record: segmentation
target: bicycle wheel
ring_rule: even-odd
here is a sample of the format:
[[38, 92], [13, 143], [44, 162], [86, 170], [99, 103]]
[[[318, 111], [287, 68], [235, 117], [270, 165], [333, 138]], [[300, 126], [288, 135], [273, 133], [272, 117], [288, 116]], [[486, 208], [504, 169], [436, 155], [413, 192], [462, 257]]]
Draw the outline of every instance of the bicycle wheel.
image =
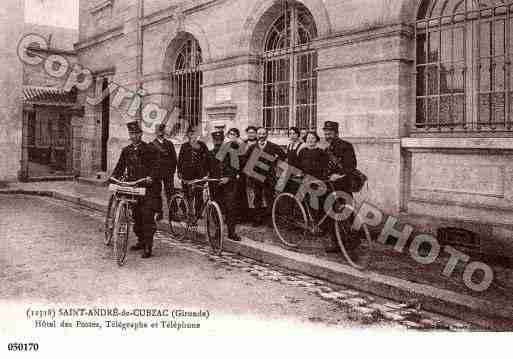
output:
[[274, 200], [272, 211], [272, 219], [275, 232], [281, 241], [286, 245], [292, 247], [297, 247], [307, 238], [308, 225], [306, 213], [301, 203], [291, 193], [282, 193]]
[[[369, 265], [371, 254], [371, 240], [369, 231], [364, 223], [364, 235], [351, 229], [353, 221], [351, 220], [345, 220], [343, 221], [334, 221], [336, 235], [338, 244], [345, 259], [350, 265], [358, 269], [364, 269]], [[355, 212], [353, 207], [353, 209], [353, 215]]]
[[106, 216], [105, 218], [104, 225], [104, 244], [109, 247], [112, 242], [112, 238], [114, 227], [114, 222], [116, 210], [115, 196], [116, 195], [112, 194], [109, 199]]
[[114, 233], [113, 238], [114, 244], [113, 242], [114, 257], [118, 265], [121, 266], [125, 263], [127, 253], [129, 232], [129, 224], [128, 203], [123, 201], [118, 204], [115, 217]]
[[186, 235], [188, 228], [188, 220], [189, 210], [187, 202], [182, 194], [177, 193], [172, 196], [169, 202], [169, 222], [171, 235], [176, 238], [182, 238]]
[[207, 205], [205, 209], [206, 225], [206, 231], [207, 237], [214, 253], [218, 255], [222, 252], [223, 246], [224, 230], [224, 226], [222, 214], [219, 206], [216, 202], [210, 201]]

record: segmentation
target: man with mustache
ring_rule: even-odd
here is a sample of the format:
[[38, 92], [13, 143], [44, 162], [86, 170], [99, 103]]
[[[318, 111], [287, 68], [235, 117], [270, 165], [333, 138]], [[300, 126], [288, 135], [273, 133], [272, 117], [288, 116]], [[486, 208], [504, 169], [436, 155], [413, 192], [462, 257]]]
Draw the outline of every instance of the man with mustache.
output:
[[254, 155], [255, 151], [263, 152], [268, 156], [274, 157], [274, 161], [270, 162], [268, 160], [261, 158], [260, 161], [270, 166], [270, 170], [266, 173], [257, 168], [255, 171], [260, 173], [265, 176], [265, 180], [263, 183], [253, 179], [252, 186], [248, 186], [250, 206], [252, 204], [255, 209], [255, 216], [253, 224], [255, 226], [262, 225], [266, 218], [269, 217], [275, 196], [274, 188], [276, 181], [276, 166], [277, 160], [285, 160], [286, 156], [285, 153], [280, 146], [268, 140], [268, 132], [266, 128], [260, 127], [257, 131], [257, 142], [248, 148], [248, 158]]

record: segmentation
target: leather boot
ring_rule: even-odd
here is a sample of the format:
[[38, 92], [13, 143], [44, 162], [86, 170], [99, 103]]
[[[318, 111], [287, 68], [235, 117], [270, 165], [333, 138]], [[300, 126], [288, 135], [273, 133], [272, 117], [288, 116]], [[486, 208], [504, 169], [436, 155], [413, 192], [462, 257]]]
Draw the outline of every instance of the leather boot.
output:
[[241, 237], [237, 234], [234, 232], [228, 234], [228, 239], [239, 242], [241, 241]]
[[146, 245], [144, 248], [144, 251], [141, 257], [144, 258], [148, 258], [152, 256], [152, 250], [151, 246]]
[[228, 239], [235, 241], [241, 241], [241, 240], [240, 236], [236, 234], [235, 229], [236, 225], [234, 223], [230, 223], [227, 225], [228, 229]]

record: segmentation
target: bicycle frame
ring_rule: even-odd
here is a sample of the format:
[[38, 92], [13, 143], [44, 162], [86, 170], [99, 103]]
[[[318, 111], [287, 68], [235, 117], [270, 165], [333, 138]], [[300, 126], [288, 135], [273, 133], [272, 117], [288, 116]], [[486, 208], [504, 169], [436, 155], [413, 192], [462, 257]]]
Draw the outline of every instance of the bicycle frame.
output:
[[146, 188], [142, 187], [134, 187], [145, 180], [141, 180], [130, 182], [126, 182], [120, 181], [114, 178], [110, 178], [116, 183], [109, 185], [109, 191], [114, 192], [114, 207], [119, 206], [122, 202], [126, 202], [128, 204], [129, 216], [130, 220], [133, 222], [134, 218], [133, 213], [133, 206], [137, 203], [138, 199], [146, 194]]
[[[314, 219], [310, 209], [310, 206], [306, 197], [301, 201], [304, 210], [307, 217], [308, 225], [308, 230], [312, 233], [317, 233], [321, 232], [320, 228], [323, 223], [327, 220], [330, 214], [326, 212], [318, 221]], [[333, 181], [328, 181], [329, 188], [330, 192], [328, 193], [332, 193], [335, 192], [335, 187], [334, 189]]]
[[[196, 220], [198, 219], [200, 215], [205, 215], [205, 211], [209, 203], [212, 202], [212, 199], [210, 191], [210, 186], [208, 186], [208, 183], [220, 183], [220, 179], [206, 178], [194, 180], [188, 181], [182, 181], [186, 184], [190, 186], [189, 190], [193, 198], [187, 199], [189, 196], [188, 192], [186, 195], [187, 202], [193, 201], [189, 205], [190, 210], [192, 213], [187, 214], [191, 219]], [[195, 202], [193, 197], [194, 193], [194, 189], [202, 188], [205, 199], [202, 210], [201, 209], [201, 214], [196, 214]]]
[[[113, 252], [119, 266], [123, 265], [126, 259], [126, 254], [130, 229], [135, 220], [134, 208], [138, 201], [138, 197], [143, 197], [146, 193], [146, 188], [136, 187], [139, 183], [146, 181], [143, 179], [132, 182], [123, 182], [111, 177], [111, 181], [116, 183], [109, 185], [109, 191], [113, 192], [113, 198], [111, 206], [113, 207], [115, 212], [112, 229], [114, 232], [114, 239]], [[110, 216], [108, 212], [106, 216]]]
[[137, 198], [124, 194], [120, 193], [115, 193], [115, 199], [116, 203], [115, 206], [119, 206], [120, 204], [124, 202], [128, 204], [128, 208], [129, 212], [128, 214], [131, 221], [133, 222], [134, 220], [133, 208], [137, 203]]

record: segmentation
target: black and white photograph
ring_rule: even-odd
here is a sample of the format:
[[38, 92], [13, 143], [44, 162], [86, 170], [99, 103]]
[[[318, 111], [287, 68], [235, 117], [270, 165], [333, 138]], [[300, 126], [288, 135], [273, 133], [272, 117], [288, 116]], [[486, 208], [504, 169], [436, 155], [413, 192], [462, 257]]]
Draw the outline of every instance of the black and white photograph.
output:
[[[485, 339], [510, 339], [513, 318], [513, 0], [2, 0], [0, 4], [0, 346], [0, 357], [14, 358], [31, 351], [34, 357], [175, 355], [264, 356], [400, 355], [433, 358], [435, 349], [449, 348], [457, 356], [490, 355]], [[416, 351], [397, 350], [404, 344]]]

